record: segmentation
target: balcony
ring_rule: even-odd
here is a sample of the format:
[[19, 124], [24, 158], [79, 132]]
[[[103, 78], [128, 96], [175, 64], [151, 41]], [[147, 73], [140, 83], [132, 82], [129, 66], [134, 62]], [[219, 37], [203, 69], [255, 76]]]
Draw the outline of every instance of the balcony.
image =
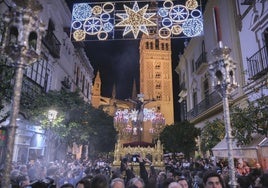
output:
[[252, 5], [254, 2], [254, 0], [243, 0], [245, 1], [240, 4], [242, 5]]
[[184, 82], [180, 84], [180, 92], [178, 96], [184, 99], [187, 95], [187, 91], [186, 87], [185, 82]]
[[202, 52], [200, 56], [198, 58], [195, 63], [196, 72], [197, 74], [201, 74], [207, 67], [208, 66], [207, 59], [207, 54], [206, 52]]
[[210, 94], [203, 100], [199, 103], [193, 108], [189, 111], [187, 113], [187, 119], [190, 121], [195, 118], [197, 117], [204, 112], [208, 110], [212, 107], [221, 102], [222, 102], [222, 97], [217, 93], [219, 92], [215, 91]]
[[55, 33], [50, 33], [46, 35], [42, 40], [43, 44], [46, 46], [51, 55], [55, 58], [60, 58], [60, 47], [61, 43], [60, 42], [54, 34]]
[[247, 62], [249, 78], [251, 80], [256, 80], [263, 76], [263, 75], [267, 74], [268, 68], [268, 62], [267, 47], [265, 46], [262, 48], [253, 55], [251, 57], [247, 58]]
[[22, 93], [23, 97], [30, 98], [28, 99], [34, 98], [39, 94], [45, 91], [45, 88], [42, 87], [34, 81], [28, 77], [26, 76], [24, 76], [23, 81], [22, 89]]

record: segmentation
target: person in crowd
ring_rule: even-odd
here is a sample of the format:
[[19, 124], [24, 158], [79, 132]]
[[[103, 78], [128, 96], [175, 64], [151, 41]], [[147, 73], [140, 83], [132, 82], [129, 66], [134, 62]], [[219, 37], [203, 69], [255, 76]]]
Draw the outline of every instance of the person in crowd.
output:
[[91, 183], [91, 187], [96, 188], [108, 188], [109, 184], [107, 179], [105, 175], [101, 174], [98, 174], [92, 178]]
[[192, 177], [193, 177], [192, 182], [192, 187], [195, 188], [203, 188], [203, 173], [200, 171], [196, 172], [193, 172]]
[[17, 182], [19, 186], [19, 188], [24, 188], [30, 185], [30, 181], [28, 175], [20, 174], [17, 178]]
[[28, 175], [28, 169], [26, 165], [20, 165], [19, 168], [20, 173], [24, 175]]
[[163, 188], [163, 185], [165, 181], [167, 178], [166, 173], [164, 171], [160, 171], [158, 174], [157, 178], [157, 182], [156, 185], [157, 183], [157, 188]]
[[182, 177], [178, 179], [178, 183], [180, 184], [182, 188], [189, 188], [188, 182], [187, 181], [185, 177]]
[[163, 188], [168, 188], [168, 187], [172, 182], [176, 182], [177, 183], [173, 177], [170, 177], [166, 178], [163, 184]]
[[144, 186], [148, 184], [148, 173], [145, 167], [146, 162], [147, 163], [151, 164], [151, 162], [146, 158], [142, 158], [139, 154], [137, 157], [138, 159], [140, 171], [140, 176], [144, 183]]
[[241, 159], [239, 159], [238, 162], [236, 170], [237, 174], [237, 176], [245, 176], [249, 175], [250, 171], [250, 169], [246, 162]]
[[268, 173], [265, 173], [261, 176], [260, 181], [260, 182], [262, 186], [262, 188], [268, 188]]
[[135, 177], [135, 175], [131, 169], [131, 166], [129, 164], [128, 157], [127, 159], [126, 157], [121, 160], [120, 168], [121, 178], [123, 178], [125, 182], [126, 185], [127, 183], [130, 179], [131, 179]]
[[249, 188], [251, 185], [251, 180], [249, 175], [247, 176], [238, 176], [237, 178], [237, 182], [239, 185], [239, 187], [244, 188]]
[[112, 180], [110, 184], [110, 188], [125, 188], [125, 184], [123, 179], [119, 178], [116, 178], [112, 179]]
[[135, 188], [133, 187], [138, 188], [145, 188], [145, 184], [142, 178], [137, 177], [133, 177], [135, 178], [130, 179], [128, 183], [127, 184], [126, 188]]
[[94, 178], [90, 175], [88, 175], [79, 180], [76, 184], [76, 188], [91, 188], [91, 179]]
[[204, 174], [203, 179], [204, 188], [225, 188], [225, 185], [223, 180], [220, 174], [219, 174], [215, 171], [208, 171]]
[[66, 171], [61, 179], [60, 178], [58, 183], [60, 187], [61, 186], [65, 184], [69, 184], [67, 183], [74, 185], [75, 183], [75, 179], [74, 179], [72, 171]]
[[168, 188], [184, 188], [177, 182], [171, 182], [168, 186]]
[[151, 163], [148, 175], [148, 180], [147, 187], [150, 188], [156, 188], [157, 186], [156, 187], [157, 181], [157, 173], [153, 165]]
[[65, 185], [64, 183], [61, 187], [60, 185], [60, 188], [74, 188], [73, 184], [67, 183]]

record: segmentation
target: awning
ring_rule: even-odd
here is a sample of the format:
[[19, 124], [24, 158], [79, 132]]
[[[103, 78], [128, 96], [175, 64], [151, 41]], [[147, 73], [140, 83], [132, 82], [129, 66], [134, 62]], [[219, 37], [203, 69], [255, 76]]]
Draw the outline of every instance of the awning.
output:
[[268, 158], [268, 138], [267, 138], [263, 140], [260, 145], [261, 151], [261, 155], [262, 153], [263, 158]]
[[[258, 158], [257, 154], [257, 150], [261, 147], [265, 145], [262, 144], [266, 143], [267, 144], [265, 148], [261, 148], [264, 149], [268, 149], [268, 142], [266, 137], [261, 135], [255, 135], [253, 140], [250, 144], [240, 147], [237, 146], [235, 141], [232, 143], [233, 155], [234, 158]], [[228, 156], [227, 142], [226, 139], [224, 139], [216, 145], [212, 150], [214, 156], [216, 157], [227, 158]]]

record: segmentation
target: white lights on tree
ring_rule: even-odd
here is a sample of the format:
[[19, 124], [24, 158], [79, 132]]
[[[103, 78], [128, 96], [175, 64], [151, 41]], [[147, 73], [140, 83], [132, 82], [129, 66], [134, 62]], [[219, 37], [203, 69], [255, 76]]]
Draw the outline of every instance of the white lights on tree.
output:
[[157, 1], [157, 7], [153, 6], [151, 8], [151, 1], [147, 0], [142, 1], [136, 1], [132, 2], [120, 1], [109, 2], [87, 3], [80, 3], [74, 4], [72, 12], [71, 35], [71, 39], [75, 41], [102, 40], [129, 39], [135, 39], [139, 38], [144, 34], [149, 35], [148, 27], [153, 28], [157, 33], [159, 38], [171, 38], [192, 37], [201, 35], [203, 31], [203, 22], [202, 13], [198, 8], [199, 6], [197, 0], [187, 0], [184, 5], [179, 4], [179, 0], [162, 0]]

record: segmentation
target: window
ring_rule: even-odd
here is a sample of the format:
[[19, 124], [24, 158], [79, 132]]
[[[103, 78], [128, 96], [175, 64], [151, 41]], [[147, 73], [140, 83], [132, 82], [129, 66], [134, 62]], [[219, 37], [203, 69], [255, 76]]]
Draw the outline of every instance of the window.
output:
[[191, 64], [192, 72], [196, 71], [195, 70], [195, 66], [194, 59], [192, 59]]
[[83, 74], [82, 79], [82, 93], [84, 93], [85, 89], [85, 76]]
[[209, 105], [209, 81], [207, 75], [206, 76], [203, 82], [203, 93], [205, 101], [205, 104], [208, 105]]
[[193, 105], [194, 107], [197, 106], [198, 102], [197, 104], [197, 93], [195, 89], [193, 92]]
[[79, 76], [80, 70], [78, 66], [76, 69], [76, 83], [77, 87], [79, 83]]
[[33, 65], [27, 67], [26, 72], [27, 77], [29, 78], [36, 83], [45, 89], [47, 81], [49, 72], [50, 72], [48, 68], [48, 63], [46, 59], [47, 58], [43, 58], [41, 59], [40, 59], [36, 62], [32, 64]]
[[160, 69], [160, 63], [156, 63], [155, 65], [155, 69]]
[[169, 49], [169, 45], [170, 44], [166, 43], [166, 48], [167, 52]]
[[159, 39], [156, 39], [155, 44], [155, 49], [158, 50], [159, 48]]
[[155, 75], [155, 78], [161, 78], [161, 73], [157, 72]]
[[157, 100], [161, 100], [162, 96], [161, 98], [161, 93], [157, 93], [156, 98]]
[[161, 89], [161, 82], [156, 82], [155, 88], [157, 89]]
[[31, 32], [29, 36], [28, 43], [29, 41], [28, 47], [29, 45], [29, 49], [31, 49], [36, 50], [37, 44], [37, 34], [35, 32]]
[[149, 49], [149, 42], [146, 42], [146, 49]]
[[9, 40], [9, 45], [14, 45], [18, 43], [18, 29], [15, 27], [11, 27], [10, 31]]
[[87, 92], [86, 95], [88, 99], [89, 97], [90, 91], [89, 87], [90, 89], [90, 85], [88, 81], [87, 86]]

